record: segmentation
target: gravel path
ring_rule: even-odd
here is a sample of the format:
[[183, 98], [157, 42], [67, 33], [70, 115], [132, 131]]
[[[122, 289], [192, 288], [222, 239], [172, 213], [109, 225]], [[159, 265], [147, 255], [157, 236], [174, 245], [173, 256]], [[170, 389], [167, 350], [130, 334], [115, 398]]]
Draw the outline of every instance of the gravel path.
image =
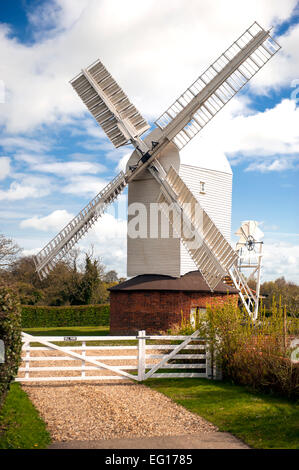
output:
[[140, 437], [169, 436], [207, 433], [218, 431], [215, 426], [173, 402], [167, 397], [145, 386], [128, 381], [124, 382], [102, 383], [97, 382], [87, 383], [71, 383], [23, 384], [22, 386], [40, 413], [47, 425], [53, 441], [72, 441], [101, 440]]

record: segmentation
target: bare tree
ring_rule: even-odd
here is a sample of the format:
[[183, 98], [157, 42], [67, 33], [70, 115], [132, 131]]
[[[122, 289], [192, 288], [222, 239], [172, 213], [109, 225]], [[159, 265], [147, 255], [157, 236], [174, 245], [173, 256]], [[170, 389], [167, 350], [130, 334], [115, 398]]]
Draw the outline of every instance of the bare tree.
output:
[[15, 261], [19, 254], [22, 250], [12, 239], [8, 238], [4, 235], [0, 233], [0, 268], [5, 268], [10, 266]]

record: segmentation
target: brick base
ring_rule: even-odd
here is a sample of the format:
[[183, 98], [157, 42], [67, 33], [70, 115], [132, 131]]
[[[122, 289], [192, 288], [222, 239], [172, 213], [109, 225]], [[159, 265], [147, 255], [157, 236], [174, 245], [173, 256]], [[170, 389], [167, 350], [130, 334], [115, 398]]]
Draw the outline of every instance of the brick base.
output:
[[167, 330], [175, 325], [181, 324], [182, 317], [189, 321], [191, 308], [196, 307], [205, 308], [208, 304], [213, 305], [226, 302], [232, 299], [237, 302], [239, 296], [235, 294], [216, 294], [199, 292], [157, 291], [110, 291], [110, 334], [115, 335], [126, 335], [135, 334], [140, 330], [145, 330], [150, 334], [155, 334]]

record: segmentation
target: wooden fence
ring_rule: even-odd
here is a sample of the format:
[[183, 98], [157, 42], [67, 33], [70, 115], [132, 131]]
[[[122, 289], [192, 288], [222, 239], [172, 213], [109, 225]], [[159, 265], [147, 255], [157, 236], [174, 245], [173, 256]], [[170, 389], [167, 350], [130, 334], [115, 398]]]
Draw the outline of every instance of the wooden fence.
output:
[[158, 378], [174, 378], [211, 377], [211, 368], [209, 358], [204, 340], [198, 337], [198, 331], [189, 336], [175, 336], [153, 335], [147, 336], [145, 331], [139, 331], [138, 336], [81, 336], [75, 337], [47, 336], [34, 336], [23, 333], [22, 362], [16, 381], [21, 382], [54, 381], [120, 380], [129, 380], [144, 381], [151, 377]]

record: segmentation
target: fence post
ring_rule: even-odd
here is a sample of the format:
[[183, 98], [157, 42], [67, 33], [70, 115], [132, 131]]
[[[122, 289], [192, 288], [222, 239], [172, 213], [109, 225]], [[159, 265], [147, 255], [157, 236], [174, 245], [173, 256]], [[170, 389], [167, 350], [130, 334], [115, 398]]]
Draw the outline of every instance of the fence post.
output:
[[25, 346], [26, 355], [25, 358], [25, 369], [26, 369], [25, 373], [25, 377], [26, 379], [29, 378], [30, 362], [30, 342], [26, 342], [24, 346]]
[[213, 376], [211, 356], [210, 351], [209, 351], [207, 343], [205, 345], [206, 363], [206, 375], [208, 379], [212, 379]]
[[206, 375], [208, 379], [218, 380], [222, 380], [222, 370], [221, 365], [218, 360], [215, 353], [215, 352], [214, 348], [211, 355], [211, 353], [207, 348], [207, 343], [206, 346]]
[[145, 366], [146, 358], [145, 353], [146, 355], [146, 350], [145, 345], [146, 347], [146, 340], [145, 338], [146, 334], [146, 330], [142, 330], [138, 332], [138, 381], [143, 381], [145, 376]]
[[220, 363], [216, 359], [215, 364], [214, 376], [215, 380], [222, 380], [222, 368]]
[[[81, 377], [84, 378], [85, 376], [85, 366], [86, 364], [84, 360], [82, 360], [81, 369]], [[85, 357], [86, 357], [86, 342], [84, 341], [82, 341], [82, 356]]]

